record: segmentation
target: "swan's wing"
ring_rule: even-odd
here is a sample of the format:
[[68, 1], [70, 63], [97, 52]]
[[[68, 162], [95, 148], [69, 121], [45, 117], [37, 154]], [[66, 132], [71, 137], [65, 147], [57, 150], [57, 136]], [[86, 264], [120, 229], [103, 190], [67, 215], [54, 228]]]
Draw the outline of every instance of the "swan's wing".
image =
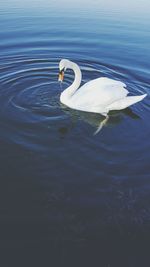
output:
[[103, 77], [105, 78], [99, 78], [91, 81], [87, 83], [78, 89], [72, 97], [72, 104], [77, 108], [81, 110], [86, 110], [87, 108], [89, 112], [90, 110], [94, 112], [94, 108], [102, 107], [106, 107], [112, 103], [127, 96], [128, 92], [124, 87], [127, 86], [123, 83], [112, 79], [107, 78]]

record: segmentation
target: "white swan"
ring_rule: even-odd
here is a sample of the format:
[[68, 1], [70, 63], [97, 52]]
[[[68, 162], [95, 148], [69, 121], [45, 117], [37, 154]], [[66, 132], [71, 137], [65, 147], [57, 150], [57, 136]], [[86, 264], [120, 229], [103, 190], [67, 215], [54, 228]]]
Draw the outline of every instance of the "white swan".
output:
[[75, 72], [75, 77], [74, 81], [71, 86], [70, 86], [61, 93], [60, 97], [60, 101], [67, 106], [73, 109], [79, 110], [81, 111], [99, 113], [107, 117], [108, 112], [112, 110], [120, 110], [125, 108], [142, 100], [148, 94], [144, 94], [139, 96], [127, 96], [128, 90], [124, 88], [126, 85], [119, 81], [104, 77], [98, 78], [88, 82], [79, 88], [81, 83], [82, 75], [79, 67], [77, 64], [66, 59], [62, 59], [59, 64], [59, 81], [63, 82], [64, 74], [65, 69], [71, 69]]

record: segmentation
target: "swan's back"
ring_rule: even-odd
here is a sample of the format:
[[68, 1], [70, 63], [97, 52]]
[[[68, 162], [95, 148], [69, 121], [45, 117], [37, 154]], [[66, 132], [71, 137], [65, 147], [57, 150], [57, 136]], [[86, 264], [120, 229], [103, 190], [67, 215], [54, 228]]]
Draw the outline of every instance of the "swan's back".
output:
[[107, 107], [108, 106], [112, 103], [127, 96], [128, 92], [129, 91], [124, 88], [126, 86], [124, 83], [111, 79], [103, 77], [101, 78], [95, 79], [85, 84], [77, 90], [73, 96], [71, 98], [72, 108], [73, 106], [76, 108], [82, 110], [94, 112], [100, 112], [101, 108]]

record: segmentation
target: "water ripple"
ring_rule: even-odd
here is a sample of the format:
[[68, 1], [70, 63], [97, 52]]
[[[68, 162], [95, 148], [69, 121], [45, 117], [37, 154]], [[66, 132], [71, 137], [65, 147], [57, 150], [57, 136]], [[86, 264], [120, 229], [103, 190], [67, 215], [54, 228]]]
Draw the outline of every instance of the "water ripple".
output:
[[[59, 9], [46, 9], [42, 2], [38, 12], [36, 7], [26, 4], [26, 9], [19, 7], [5, 8], [4, 12], [0, 7], [1, 37], [0, 49], [1, 53], [0, 62], [0, 134], [1, 152], [0, 156], [1, 168], [1, 184], [0, 188], [2, 219], [6, 228], [2, 238], [9, 247], [9, 241], [18, 240], [19, 246], [26, 247], [28, 239], [30, 245], [38, 245], [37, 241], [53, 240], [53, 236], [64, 245], [64, 240], [75, 240], [78, 235], [86, 239], [90, 237], [97, 240], [103, 232], [103, 226], [106, 226], [106, 237], [110, 234], [107, 227], [117, 225], [122, 240], [122, 230], [124, 226], [135, 221], [149, 222], [149, 171], [150, 145], [149, 141], [150, 131], [149, 116], [150, 110], [149, 95], [149, 71], [150, 67], [149, 52], [148, 18], [143, 20], [135, 17], [123, 16], [116, 11], [113, 15], [101, 10], [88, 11], [85, 7], [80, 11], [70, 9], [66, 10], [58, 3]], [[104, 117], [99, 114], [81, 112], [71, 109], [60, 103], [60, 93], [73, 82], [74, 76], [72, 70], [66, 70], [64, 84], [58, 84], [58, 65], [61, 58], [67, 58], [79, 64], [83, 75], [82, 84], [96, 78], [105, 76], [125, 83], [131, 95], [148, 94], [144, 100], [123, 111], [112, 111], [107, 122], [98, 135], [94, 134]], [[11, 223], [13, 235], [8, 229]], [[129, 235], [127, 227], [124, 237]], [[14, 230], [14, 226], [18, 231], [18, 237]], [[54, 1], [49, 1], [49, 6]], [[13, 247], [17, 247], [14, 241]], [[106, 266], [112, 263], [107, 262]]]
[[[94, 137], [93, 133], [103, 118], [101, 115], [75, 111], [71, 110], [60, 103], [59, 98], [61, 91], [71, 84], [74, 78], [72, 71], [67, 71], [65, 75], [65, 81], [61, 88], [57, 80], [59, 59], [55, 58], [49, 59], [45, 58], [7, 57], [3, 66], [1, 66], [1, 97], [0, 101], [1, 107], [1, 123], [3, 126], [2, 136], [12, 141], [10, 142], [19, 143], [29, 149], [48, 151], [47, 143], [43, 139], [48, 140], [50, 131], [56, 134], [55, 140], [59, 134], [64, 137], [74, 134], [79, 137], [73, 137], [74, 141], [74, 145], [81, 155], [85, 155], [84, 160], [76, 158], [76, 162], [72, 162], [71, 168], [75, 168], [76, 163], [81, 172], [86, 172], [86, 167], [84, 163], [90, 161], [91, 166], [94, 165], [95, 173], [99, 173], [100, 167], [104, 171], [108, 163], [111, 167], [110, 170], [115, 169], [116, 163], [121, 165], [128, 156], [128, 146], [131, 142], [132, 149], [129, 154], [138, 155], [137, 160], [143, 154], [147, 144], [143, 145], [142, 143], [137, 144], [134, 139], [134, 135], [135, 129], [134, 120], [139, 120], [139, 124], [143, 124], [145, 119], [142, 115], [142, 108], [149, 110], [148, 100], [141, 103], [131, 110], [118, 112], [111, 114], [110, 119], [100, 135]], [[134, 95], [146, 92], [146, 86], [141, 84], [141, 80], [136, 77], [122, 67], [110, 65], [97, 61], [78, 60], [77, 62], [80, 66], [83, 74], [83, 83], [98, 77], [105, 76], [126, 82], [132, 95]], [[54, 149], [65, 151], [64, 163], [67, 164], [68, 158], [71, 156], [69, 148], [56, 147], [56, 139]], [[137, 140], [146, 138], [148, 141], [148, 132], [146, 135], [143, 131], [136, 133]], [[113, 143], [107, 140], [109, 134], [113, 136]], [[119, 133], [116, 137], [116, 125]], [[132, 136], [128, 129], [132, 129]], [[80, 146], [79, 138], [82, 142], [82, 146]], [[123, 158], [118, 156], [123, 153]], [[96, 160], [95, 154], [99, 155]], [[6, 128], [9, 135], [6, 134]], [[38, 134], [39, 138], [35, 138]], [[134, 78], [134, 83], [131, 82]]]

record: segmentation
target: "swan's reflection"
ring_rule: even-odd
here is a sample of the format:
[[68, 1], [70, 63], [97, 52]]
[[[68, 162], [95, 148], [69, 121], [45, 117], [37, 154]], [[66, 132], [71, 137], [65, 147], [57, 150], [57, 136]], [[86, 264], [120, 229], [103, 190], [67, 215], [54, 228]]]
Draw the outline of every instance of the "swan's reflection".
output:
[[99, 133], [102, 129], [104, 127], [110, 126], [114, 126], [118, 124], [122, 121], [123, 117], [123, 116], [127, 116], [135, 120], [136, 119], [140, 119], [140, 116], [135, 113], [131, 108], [127, 108], [123, 110], [119, 111], [113, 111], [109, 112], [109, 116], [107, 117], [105, 117], [100, 114], [95, 113], [91, 113], [75, 110], [71, 109], [66, 106], [62, 104], [61, 105], [61, 106], [63, 110], [67, 115], [71, 116], [71, 123], [70, 125], [66, 127], [66, 126], [59, 128], [59, 132], [60, 132], [62, 136], [65, 136], [70, 130], [76, 126], [78, 120], [81, 120], [87, 123], [93, 127], [95, 131], [93, 133], [94, 135]]

